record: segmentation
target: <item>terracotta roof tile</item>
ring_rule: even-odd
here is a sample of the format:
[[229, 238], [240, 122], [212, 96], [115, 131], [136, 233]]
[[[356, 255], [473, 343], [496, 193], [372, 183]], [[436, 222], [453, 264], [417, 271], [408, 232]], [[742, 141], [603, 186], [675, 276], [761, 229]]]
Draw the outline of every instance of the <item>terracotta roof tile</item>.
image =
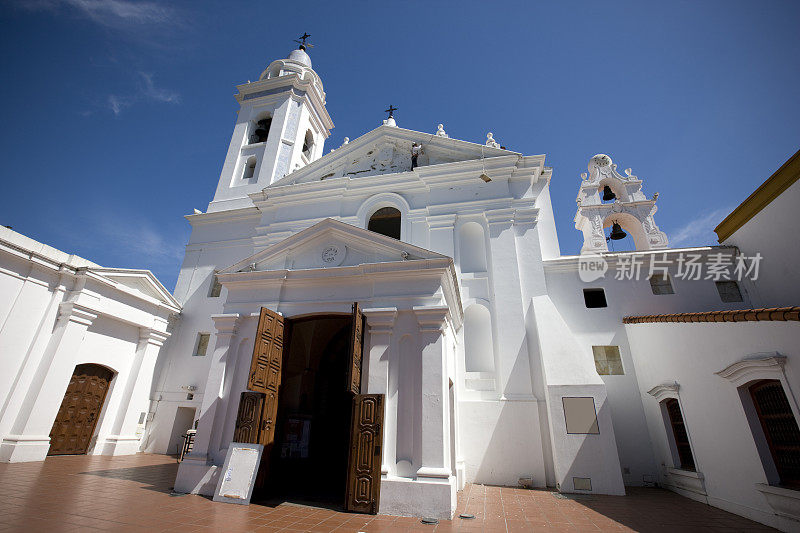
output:
[[623, 324], [655, 323], [659, 322], [680, 323], [723, 322], [774, 321], [800, 321], [800, 305], [791, 307], [767, 308], [700, 312], [634, 316], [627, 316], [623, 318]]

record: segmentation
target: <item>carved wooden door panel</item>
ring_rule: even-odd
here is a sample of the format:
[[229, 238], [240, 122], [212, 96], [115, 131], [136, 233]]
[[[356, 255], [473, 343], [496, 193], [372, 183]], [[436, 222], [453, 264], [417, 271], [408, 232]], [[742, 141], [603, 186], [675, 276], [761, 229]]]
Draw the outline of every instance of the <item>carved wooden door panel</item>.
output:
[[348, 511], [377, 514], [379, 505], [382, 456], [383, 424], [385, 396], [381, 394], [358, 394], [353, 399], [351, 426], [350, 452], [346, 496], [346, 507]]
[[260, 443], [267, 447], [273, 443], [275, 430], [283, 355], [285, 319], [277, 313], [265, 308], [261, 308], [257, 333], [255, 341], [248, 384], [249, 390], [264, 393], [265, 397], [262, 412], [260, 432]]
[[50, 439], [51, 445], [47, 455], [86, 454], [101, 412], [110, 383], [113, 377], [113, 372], [102, 366], [90, 364], [85, 364], [76, 366], [50, 433]]
[[348, 369], [348, 390], [354, 394], [359, 394], [361, 390], [363, 352], [364, 329], [364, 317], [357, 302], [352, 305], [352, 312], [353, 322], [351, 332], [350, 355], [350, 363]]
[[261, 420], [265, 394], [263, 393], [244, 391], [241, 395], [233, 440], [234, 442], [249, 443], [259, 443]]

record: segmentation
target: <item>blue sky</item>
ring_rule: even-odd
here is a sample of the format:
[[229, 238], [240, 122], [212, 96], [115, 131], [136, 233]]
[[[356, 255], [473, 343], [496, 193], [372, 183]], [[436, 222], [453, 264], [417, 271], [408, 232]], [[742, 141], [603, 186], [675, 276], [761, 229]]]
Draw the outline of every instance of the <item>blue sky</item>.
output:
[[800, 147], [800, 1], [562, 2], [197, 2], [152, 3], [123, 0], [8, 0], [0, 2], [0, 179], [0, 222], [33, 238], [107, 266], [150, 268], [170, 290], [174, 285], [190, 227], [182, 217], [194, 208], [205, 209], [213, 194], [235, 121], [235, 84], [256, 78], [271, 60], [285, 56], [294, 46], [291, 40], [305, 31], [312, 34], [314, 67], [325, 83], [329, 111], [336, 125], [326, 145], [326, 151], [377, 127], [390, 103], [400, 108], [395, 117], [401, 127], [433, 133], [441, 121], [450, 136], [481, 143], [489, 130], [507, 148], [530, 155], [544, 153], [554, 172], [551, 188], [562, 253], [578, 253], [581, 235], [573, 227], [577, 189], [589, 158], [602, 151], [643, 179], [646, 194], [660, 192], [657, 222], [676, 246], [716, 243], [712, 228]]

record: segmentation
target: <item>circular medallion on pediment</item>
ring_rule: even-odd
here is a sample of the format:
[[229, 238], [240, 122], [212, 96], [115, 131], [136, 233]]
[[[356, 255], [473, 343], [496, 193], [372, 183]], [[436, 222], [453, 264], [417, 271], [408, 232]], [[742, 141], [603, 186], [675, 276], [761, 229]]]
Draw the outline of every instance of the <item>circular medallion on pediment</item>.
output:
[[344, 260], [346, 253], [346, 246], [340, 243], [326, 243], [321, 249], [320, 255], [322, 266], [326, 267], [329, 266], [340, 266]]

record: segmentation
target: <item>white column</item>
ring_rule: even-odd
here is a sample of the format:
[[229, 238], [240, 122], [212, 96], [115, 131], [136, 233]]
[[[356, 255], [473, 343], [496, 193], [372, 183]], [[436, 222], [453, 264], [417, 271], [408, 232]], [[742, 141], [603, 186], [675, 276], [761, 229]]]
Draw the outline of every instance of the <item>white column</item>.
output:
[[134, 454], [138, 451], [141, 435], [137, 434], [140, 415], [148, 411], [148, 399], [153, 381], [155, 365], [159, 351], [170, 334], [149, 328], [139, 328], [139, 340], [113, 427], [110, 435], [106, 437], [109, 454], [116, 455]]
[[397, 419], [396, 404], [396, 397], [390, 401], [388, 390], [388, 383], [389, 361], [392, 356], [391, 343], [394, 324], [397, 314], [397, 307], [365, 309], [361, 312], [366, 316], [369, 336], [367, 345], [369, 349], [366, 359], [367, 372], [362, 377], [362, 391], [372, 394], [382, 394], [386, 396], [383, 441], [382, 475], [389, 474], [389, 465], [395, 465]]
[[224, 378], [224, 371], [227, 359], [230, 354], [231, 341], [236, 333], [240, 314], [228, 314], [212, 315], [216, 331], [216, 339], [214, 351], [209, 369], [209, 375], [203, 391], [203, 397], [197, 430], [192, 451], [187, 455], [186, 459], [205, 462], [208, 458], [209, 445], [220, 399], [221, 386]]
[[449, 410], [447, 406], [448, 390], [448, 382], [446, 368], [446, 354], [443, 333], [446, 326], [446, 319], [449, 311], [447, 307], [414, 307], [413, 310], [419, 325], [419, 335], [418, 340], [422, 359], [421, 386], [421, 427], [420, 466], [417, 471], [417, 478], [449, 479], [451, 475], [449, 452]]
[[54, 330], [26, 394], [10, 433], [4, 436], [0, 449], [0, 461], [7, 462], [34, 461], [44, 460], [49, 450], [50, 440], [49, 435], [74, 369], [75, 359], [87, 329], [98, 316], [90, 309], [71, 301], [60, 303], [59, 316]]

